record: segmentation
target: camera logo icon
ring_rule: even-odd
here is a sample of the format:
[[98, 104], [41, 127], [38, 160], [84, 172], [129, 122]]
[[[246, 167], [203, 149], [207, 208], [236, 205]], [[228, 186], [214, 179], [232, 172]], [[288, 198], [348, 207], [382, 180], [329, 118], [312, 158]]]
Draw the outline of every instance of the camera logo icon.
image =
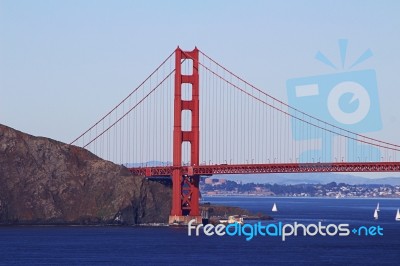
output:
[[355, 71], [301, 78], [291, 79], [287, 81], [288, 102], [293, 107], [312, 115], [328, 123], [336, 125], [357, 133], [362, 133], [380, 130], [382, 128], [375, 71], [373, 70], [364, 70], [360, 71]]
[[[375, 70], [371, 69], [366, 70], [352, 71], [306, 77], [288, 79], [286, 85], [289, 105], [326, 122], [356, 133], [363, 133], [377, 131], [382, 129], [382, 125], [379, 102], [377, 82]], [[304, 134], [294, 126], [297, 122], [293, 117], [292, 122], [292, 133], [295, 140], [322, 139], [324, 131], [316, 131], [309, 134]], [[343, 69], [344, 69], [347, 46], [347, 40], [339, 40], [339, 46]], [[350, 69], [354, 66], [364, 61], [372, 56], [372, 52], [368, 48], [350, 67]], [[338, 69], [335, 65], [320, 52], [317, 52], [316, 59], [333, 68]], [[322, 143], [321, 148], [326, 153], [331, 153], [333, 143], [333, 139], [327, 140], [325, 136], [325, 141], [330, 143]], [[321, 151], [304, 151], [300, 157], [318, 157]], [[347, 161], [354, 161], [362, 155], [349, 151], [347, 155]], [[353, 145], [361, 145], [356, 143], [348, 143], [348, 146]], [[326, 156], [325, 161], [331, 160], [330, 156]], [[301, 158], [302, 162], [307, 161], [305, 158]], [[295, 115], [293, 110], [291, 110], [292, 115]]]

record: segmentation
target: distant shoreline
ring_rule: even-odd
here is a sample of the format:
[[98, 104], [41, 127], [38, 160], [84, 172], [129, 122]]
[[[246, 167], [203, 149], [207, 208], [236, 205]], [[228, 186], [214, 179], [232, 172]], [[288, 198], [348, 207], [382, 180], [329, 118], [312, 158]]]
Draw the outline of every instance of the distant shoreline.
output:
[[300, 198], [305, 199], [303, 198], [312, 199], [333, 199], [337, 200], [344, 199], [364, 199], [368, 200], [372, 199], [393, 200], [400, 200], [400, 197], [341, 197], [337, 198], [333, 197], [324, 197], [304, 196], [281, 196], [261, 195], [253, 195], [233, 194], [220, 194], [218, 195], [206, 195], [202, 197], [205, 198], [225, 198], [229, 197], [246, 198]]

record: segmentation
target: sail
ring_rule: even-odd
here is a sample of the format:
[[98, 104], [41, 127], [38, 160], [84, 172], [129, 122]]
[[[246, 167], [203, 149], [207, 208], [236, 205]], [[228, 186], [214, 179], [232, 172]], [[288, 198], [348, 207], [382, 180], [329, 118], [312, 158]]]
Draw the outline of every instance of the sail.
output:
[[375, 209], [374, 216], [374, 217], [377, 221], [378, 217], [378, 211], [379, 210]]
[[400, 221], [400, 211], [398, 208], [397, 210], [396, 219], [395, 217], [396, 221]]
[[274, 203], [272, 210], [272, 212], [277, 212], [278, 211], [277, 208], [276, 204]]
[[379, 203], [378, 202], [376, 209], [378, 211], [380, 211], [379, 207]]

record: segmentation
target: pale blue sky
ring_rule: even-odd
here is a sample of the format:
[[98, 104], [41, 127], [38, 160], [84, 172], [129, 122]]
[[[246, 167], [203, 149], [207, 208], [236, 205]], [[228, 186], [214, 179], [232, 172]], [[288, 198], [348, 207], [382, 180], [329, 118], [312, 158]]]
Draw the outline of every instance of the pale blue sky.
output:
[[400, 66], [400, 2], [395, 1], [203, 1], [31, 1], [0, 0], [0, 122], [26, 132], [69, 142], [131, 91], [138, 84], [178, 45], [190, 51], [196, 45], [203, 51], [260, 88], [287, 102], [286, 79], [332, 73], [336, 72], [313, 58], [319, 49], [336, 63], [340, 62], [337, 40], [343, 38], [349, 39], [348, 60], [353, 61], [369, 47], [375, 55], [354, 69], [376, 69], [383, 127], [381, 131], [369, 134], [370, 136], [396, 143], [400, 129], [400, 111], [398, 103], [400, 96], [400, 81], [398, 77]]

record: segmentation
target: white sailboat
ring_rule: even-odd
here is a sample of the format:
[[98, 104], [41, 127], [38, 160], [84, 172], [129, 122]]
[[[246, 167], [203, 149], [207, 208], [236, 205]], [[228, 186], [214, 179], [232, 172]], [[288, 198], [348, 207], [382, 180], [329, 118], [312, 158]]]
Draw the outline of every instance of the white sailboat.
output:
[[400, 221], [400, 210], [398, 209], [397, 208], [397, 213], [395, 219], [396, 221]]
[[377, 203], [376, 211], [377, 209], [378, 213], [380, 211], [379, 207], [379, 203]]
[[277, 207], [275, 203], [274, 204], [272, 208], [272, 212], [277, 212], [277, 210], [278, 212]]
[[375, 209], [374, 214], [374, 219], [377, 220], [378, 220], [378, 209]]

